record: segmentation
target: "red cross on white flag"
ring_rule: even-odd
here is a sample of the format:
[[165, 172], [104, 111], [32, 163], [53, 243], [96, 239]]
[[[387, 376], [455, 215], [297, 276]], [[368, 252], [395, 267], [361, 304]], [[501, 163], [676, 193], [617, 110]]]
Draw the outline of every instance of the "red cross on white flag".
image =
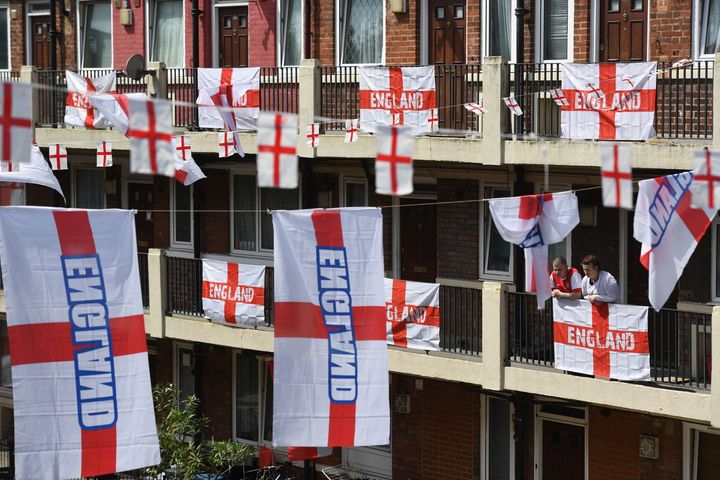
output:
[[49, 158], [52, 170], [68, 170], [68, 157], [65, 145], [59, 144], [54, 144], [49, 147]]
[[487, 110], [483, 107], [476, 103], [466, 103], [465, 105], [464, 103], [464, 108], [471, 112], [477, 114], [475, 115], [481, 116], [487, 113]]
[[385, 295], [387, 344], [400, 347], [427, 350], [439, 350], [440, 332], [439, 284], [394, 280], [385, 278]]
[[673, 63], [671, 68], [679, 68], [684, 67], [693, 63], [692, 59], [685, 58], [677, 61]]
[[569, 102], [564, 94], [562, 89], [558, 88], [559, 89], [553, 89], [550, 91], [551, 97], [557, 105], [561, 107], [565, 106], [569, 106]]
[[175, 161], [175, 169], [176, 167], [175, 178], [177, 181], [185, 186], [189, 186], [199, 180], [206, 178], [205, 174], [201, 170], [192, 157], [185, 161], [177, 157]]
[[175, 146], [177, 154], [177, 157], [184, 161], [190, 160], [192, 157], [190, 137], [183, 135], [179, 135], [175, 137]]
[[599, 101], [605, 98], [605, 94], [603, 90], [596, 86], [592, 83], [587, 83], [587, 87], [589, 90], [589, 96], [595, 97], [594, 98], [594, 100]]
[[523, 112], [519, 104], [516, 100], [515, 97], [504, 97], [503, 100], [506, 105], [514, 115], [519, 116], [523, 114]]
[[380, 125], [377, 129], [377, 149], [375, 169], [376, 175], [376, 193], [390, 195], [406, 195], [413, 192], [413, 167], [412, 156], [414, 142], [411, 129], [403, 126], [394, 126]]
[[31, 119], [32, 109], [28, 107], [32, 104], [32, 88], [30, 84], [12, 83], [1, 83], [0, 88], [0, 104], [2, 108], [0, 112], [0, 129], [2, 137], [0, 144], [0, 160], [3, 171], [12, 171], [16, 170], [20, 162], [29, 163], [33, 138], [33, 127]]
[[320, 123], [312, 123], [306, 126], [306, 145], [312, 148], [317, 148], [319, 141], [319, 137]]
[[603, 205], [607, 207], [616, 208], [633, 209], [633, 202], [632, 171], [630, 157], [630, 145], [606, 144], [601, 144], [601, 169], [602, 185]]
[[435, 109], [431, 109], [427, 119], [428, 126], [427, 131], [430, 132], [437, 132], [439, 128], [439, 124], [438, 109], [434, 108]]
[[297, 116], [283, 113], [261, 112], [258, 119], [258, 130], [257, 134], [258, 148], [257, 154], [258, 186], [263, 187], [295, 189], [298, 184], [297, 129]]
[[236, 153], [234, 138], [233, 134], [227, 131], [223, 131], [218, 133], [218, 154], [220, 158], [225, 158], [230, 157]]
[[97, 167], [109, 167], [113, 165], [112, 154], [112, 143], [103, 141], [97, 141], [96, 164]]
[[695, 153], [695, 168], [693, 172], [693, 178], [690, 188], [692, 195], [692, 205], [697, 208], [701, 208], [720, 209], [720, 152], [707, 150], [703, 150]]
[[67, 70], [66, 73], [67, 94], [64, 120], [66, 125], [75, 127], [96, 128], [106, 128], [112, 126], [111, 121], [94, 108], [88, 97], [89, 94], [100, 94], [115, 91], [116, 87], [116, 74], [114, 71], [101, 77], [92, 79]]
[[345, 143], [353, 143], [358, 140], [359, 130], [358, 128], [359, 124], [359, 119], [349, 119], [344, 123], [346, 123], [344, 140]]
[[146, 99], [130, 99], [128, 100], [129, 112], [129, 128], [127, 134], [131, 143], [130, 156], [132, 173], [157, 174], [173, 177], [175, 173], [175, 158], [177, 154], [173, 145], [173, 132], [171, 124], [172, 112], [172, 105], [169, 101]]
[[205, 317], [217, 323], [236, 326], [245, 325], [265, 325], [265, 266], [245, 265], [231, 262], [203, 259], [202, 305]]

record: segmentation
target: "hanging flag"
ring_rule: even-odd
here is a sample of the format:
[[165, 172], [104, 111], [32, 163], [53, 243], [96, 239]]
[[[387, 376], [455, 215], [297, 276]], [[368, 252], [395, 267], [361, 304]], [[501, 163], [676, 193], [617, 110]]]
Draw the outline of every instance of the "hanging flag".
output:
[[694, 175], [690, 172], [682, 172], [677, 174], [640, 181], [634, 217], [634, 238], [642, 243], [640, 262], [649, 272], [649, 302], [657, 312], [661, 309], [672, 292], [686, 265], [716, 213], [715, 209], [701, 209], [693, 207], [691, 187]]
[[57, 179], [53, 174], [39, 147], [33, 144], [31, 150], [30, 162], [20, 164], [18, 169], [11, 172], [4, 172], [0, 173], [0, 182], [23, 183], [31, 183], [47, 187], [55, 190], [63, 197], [63, 201], [66, 201], [63, 192]]
[[605, 207], [616, 208], [633, 209], [633, 204], [632, 170], [630, 159], [630, 145], [608, 144], [601, 144], [601, 169], [603, 204]]
[[316, 148], [319, 144], [320, 124], [318, 123], [312, 123], [306, 126], [306, 145], [312, 148]]
[[298, 180], [297, 133], [297, 116], [283, 113], [261, 112], [258, 119], [257, 150], [258, 187], [265, 187], [292, 189], [297, 188]]
[[226, 131], [218, 132], [218, 154], [220, 158], [225, 158], [230, 157], [237, 153], [235, 147], [234, 135], [231, 133]]
[[96, 167], [110, 167], [113, 165], [112, 156], [112, 143], [103, 141], [97, 141], [96, 162]]
[[413, 192], [413, 167], [412, 156], [414, 141], [409, 128], [405, 127], [395, 127], [380, 125], [377, 130], [376, 176], [376, 193], [390, 195], [406, 195]]
[[116, 75], [114, 71], [106, 75], [93, 79], [82, 76], [74, 72], [66, 71], [67, 94], [64, 121], [67, 126], [91, 128], [107, 128], [112, 126], [112, 123], [100, 112], [93, 107], [87, 95], [92, 94], [114, 92], [116, 89]]
[[129, 126], [129, 102], [131, 99], [140, 100], [146, 100], [149, 98], [146, 94], [140, 93], [122, 94], [108, 93], [106, 94], [96, 94], [88, 95], [88, 98], [95, 109], [103, 115], [112, 126], [126, 136]]
[[346, 123], [344, 141], [346, 143], [353, 143], [358, 140], [359, 132], [358, 126], [359, 124], [359, 119], [349, 119], [344, 122]]
[[160, 462], [160, 458], [149, 372], [133, 212], [120, 210], [72, 210], [30, 207], [6, 207], [0, 210], [0, 256], [3, 272], [13, 386], [16, 477], [23, 479], [92, 477], [151, 466]]
[[645, 140], [655, 136], [654, 124], [656, 96], [656, 62], [641, 62], [643, 63], [562, 64], [562, 90], [569, 100], [568, 105], [562, 107], [561, 118], [562, 137], [566, 138], [581, 139], [616, 140]]
[[171, 177], [175, 175], [175, 163], [176, 151], [174, 146], [171, 122], [172, 114], [172, 105], [169, 101], [146, 99], [129, 99], [128, 103], [130, 115], [130, 122], [127, 134], [131, 144], [130, 152], [131, 168], [131, 173], [152, 174], [158, 174]]
[[550, 90], [551, 96], [557, 106], [562, 107], [569, 106], [569, 102], [563, 92], [563, 90], [558, 88], [559, 89], [554, 89]]
[[363, 131], [375, 133], [379, 125], [407, 125], [412, 135], [426, 133], [428, 129], [428, 119], [436, 107], [436, 99], [434, 66], [410, 67], [374, 67], [358, 67], [359, 77], [359, 92], [360, 126]]
[[519, 104], [514, 97], [503, 97], [503, 101], [510, 110], [513, 115], [520, 116], [524, 114]]
[[[244, 151], [241, 145], [238, 132], [239, 128], [232, 110], [232, 86], [222, 86], [215, 89], [208, 90], [208, 94], [211, 101], [217, 108], [218, 113], [223, 122], [223, 127], [229, 134], [232, 139], [234, 147], [234, 151], [244, 158]], [[225, 143], [229, 140], [229, 136], [225, 136]]]
[[437, 132], [439, 129], [439, 123], [438, 110], [439, 109], [435, 108], [430, 110], [427, 120], [427, 132]]
[[199, 180], [206, 178], [205, 175], [192, 157], [186, 161], [181, 160], [180, 158], [175, 158], [175, 178], [177, 181], [185, 186], [189, 186]]
[[3, 107], [0, 111], [0, 128], [2, 132], [2, 137], [0, 143], [0, 171], [9, 172], [17, 170], [19, 163], [27, 162], [31, 154], [31, 147], [33, 140], [32, 107], [32, 85], [14, 82], [12, 83], [0, 83], [0, 103]]
[[553, 310], [554, 365], [557, 369], [601, 377], [630, 381], [650, 381], [650, 356], [648, 330], [648, 307], [605, 303], [593, 304], [585, 300], [565, 300], [553, 299]]
[[49, 147], [49, 158], [52, 171], [53, 170], [68, 170], [68, 157], [65, 145], [59, 144], [54, 144]]
[[677, 61], [673, 63], [671, 68], [679, 68], [684, 67], [693, 63], [692, 59], [685, 58]]
[[465, 105], [464, 103], [464, 108], [471, 112], [477, 114], [475, 115], [481, 116], [487, 113], [487, 110], [483, 107], [476, 103], [466, 103]]
[[248, 326], [265, 325], [264, 307], [265, 303], [265, 267], [257, 265], [246, 265], [230, 262], [203, 259], [203, 271], [202, 300], [205, 317], [216, 323], [235, 326], [243, 325]]
[[186, 135], [177, 135], [174, 139], [175, 143], [175, 147], [177, 154], [177, 158], [186, 161], [192, 159], [191, 144], [190, 137]]
[[[199, 120], [199, 126], [205, 128], [225, 128], [231, 131], [240, 130], [255, 130], [260, 108], [260, 68], [255, 66], [250, 68], [197, 68], [199, 96], [197, 100]], [[227, 119], [223, 119], [217, 105], [211, 98], [217, 92], [226, 99], [224, 104], [232, 109], [231, 118], [237, 128], [231, 129], [226, 128]]]
[[389, 399], [383, 280], [382, 216], [378, 208], [347, 208], [335, 210], [274, 211], [273, 218], [275, 261], [275, 290], [273, 442], [275, 446], [320, 447], [386, 445], [389, 441]]
[[695, 169], [693, 172], [693, 178], [690, 188], [693, 200], [692, 206], [696, 208], [706, 208], [717, 210], [720, 206], [720, 153], [708, 150], [703, 150], [695, 153]]
[[314, 460], [332, 455], [333, 449], [329, 447], [287, 447], [288, 461], [293, 462], [308, 460]]
[[439, 350], [440, 332], [439, 284], [396, 280], [385, 278], [385, 295], [387, 338], [387, 343], [394, 346], [424, 350]]
[[551, 295], [551, 289], [548, 256], [548, 245], [560, 242], [568, 235], [579, 222], [579, 215], [577, 198], [573, 192], [562, 192], [525, 196], [489, 199], [489, 205], [495, 226], [502, 238], [523, 248], [525, 256], [525, 291], [535, 292], [539, 309], [544, 308], [545, 302]]

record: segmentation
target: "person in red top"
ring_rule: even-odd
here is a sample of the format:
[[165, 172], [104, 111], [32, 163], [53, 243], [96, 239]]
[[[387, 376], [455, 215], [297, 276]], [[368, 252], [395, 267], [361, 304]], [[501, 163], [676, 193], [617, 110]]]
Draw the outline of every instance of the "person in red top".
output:
[[579, 299], [582, 297], [581, 276], [578, 270], [572, 267], [568, 266], [566, 259], [560, 255], [553, 262], [553, 271], [551, 274], [551, 285], [553, 298]]

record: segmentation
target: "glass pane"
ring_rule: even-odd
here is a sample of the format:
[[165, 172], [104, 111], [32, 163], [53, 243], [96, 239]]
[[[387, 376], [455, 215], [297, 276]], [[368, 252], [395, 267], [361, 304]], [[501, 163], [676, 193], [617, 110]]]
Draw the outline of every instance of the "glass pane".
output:
[[492, 56], [501, 56], [506, 59], [510, 59], [510, 41], [511, 23], [512, 15], [510, 2], [507, 0], [489, 0], [490, 19], [489, 24], [489, 54]]
[[247, 440], [258, 441], [258, 421], [259, 417], [258, 404], [258, 361], [254, 354], [248, 353], [241, 353], [236, 355], [236, 437]]
[[256, 251], [256, 214], [249, 210], [256, 211], [256, 194], [255, 177], [247, 175], [234, 175], [233, 195], [234, 223], [234, 249]]
[[302, 46], [302, 21], [301, 0], [286, 0], [285, 19], [284, 54], [284, 65], [297, 65], [300, 63]]
[[239, 28], [246, 28], [247, 26], [247, 16], [245, 15], [240, 15], [239, 18]]
[[643, 9], [643, 0], [633, 0], [632, 7], [632, 11], [642, 11]]
[[445, 17], [445, 7], [443, 6], [437, 6], [435, 12], [435, 18], [438, 19], [444, 19]]
[[712, 434], [704, 432], [699, 432], [698, 444], [698, 465], [697, 480], [714, 480], [720, 477], [720, 435]]
[[[567, 257], [567, 237], [560, 242], [554, 244], [548, 245], [548, 273], [552, 271], [552, 263], [557, 256]], [[571, 259], [567, 259], [569, 263], [571, 263]]]
[[620, 8], [620, 0], [609, 0], [608, 5], [608, 11], [611, 12], [618, 12]]
[[456, 19], [460, 19], [464, 18], [464, 7], [461, 5], [458, 5], [454, 6], [454, 18]]
[[5, 387], [12, 387], [11, 365], [10, 360], [10, 356], [8, 336], [7, 323], [5, 320], [0, 323], [0, 386]]
[[[264, 189], [261, 189], [261, 199], [260, 210], [265, 211], [268, 209], [272, 210], [289, 209], [296, 209], [299, 207], [298, 196], [298, 190], [282, 189]], [[262, 213], [261, 216], [261, 249], [273, 249], [273, 237], [272, 220], [271, 215]]]
[[384, 0], [346, 0], [345, 9], [343, 47], [343, 63], [356, 64], [376, 64], [382, 62], [383, 38], [384, 27], [383, 20]]
[[0, 69], [9, 69], [10, 67], [8, 55], [9, 33], [8, 32], [8, 8], [0, 8]]
[[544, 12], [544, 51], [546, 60], [558, 60], [567, 59], [568, 19], [568, 0], [546, 0]]
[[489, 449], [488, 461], [489, 479], [494, 480], [510, 480], [510, 444], [511, 440], [510, 425], [510, 405], [509, 401], [503, 399], [488, 397], [488, 408], [489, 434], [488, 445]]
[[192, 209], [191, 204], [192, 194], [191, 187], [187, 187], [176, 183], [174, 186], [175, 194], [174, 213], [175, 219], [174, 223], [175, 233], [175, 241], [179, 242], [192, 243], [191, 221]]
[[[483, 202], [485, 211], [484, 219], [485, 223], [484, 231], [486, 244], [485, 248], [486, 256], [485, 260], [486, 272], [510, 272], [510, 261], [511, 245], [501, 237], [494, 224], [489, 208], [488, 202]], [[510, 196], [509, 190], [498, 190], [487, 187], [485, 198], [505, 197]]]
[[265, 385], [266, 383], [264, 402], [264, 425], [263, 440], [268, 441], [272, 441], [272, 427], [273, 420], [272, 416], [273, 412], [273, 398], [274, 392], [272, 372], [269, 362], [265, 362]]
[[345, 207], [359, 207], [367, 205], [365, 184], [360, 183], [345, 183]]
[[111, 10], [109, 1], [106, 3], [90, 3], [85, 5], [85, 13], [83, 27], [84, 34], [83, 53], [83, 68], [112, 68], [112, 60]]
[[178, 387], [181, 401], [185, 399], [189, 396], [195, 394], [194, 358], [192, 349], [183, 347], [179, 347], [178, 350], [178, 357], [177, 361], [178, 369]]
[[82, 208], [101, 209], [105, 207], [105, 193], [104, 189], [105, 169], [96, 169], [92, 170], [86, 169], [79, 169], [75, 171], [76, 184], [75, 187], [75, 208]]
[[182, 66], [184, 56], [183, 13], [182, 9], [183, 5], [181, 0], [166, 0], [162, 1], [158, 1], [156, 6], [154, 40], [154, 50], [151, 55], [152, 60], [163, 62], [169, 67], [177, 67]]
[[709, 3], [707, 7], [707, 17], [704, 19], [705, 23], [705, 40], [703, 52], [705, 54], [715, 54], [718, 38], [718, 34], [720, 31], [720, 0], [705, 0]]
[[230, 16], [224, 16], [223, 18], [223, 22], [224, 28], [228, 28], [228, 29], [232, 28], [232, 17]]

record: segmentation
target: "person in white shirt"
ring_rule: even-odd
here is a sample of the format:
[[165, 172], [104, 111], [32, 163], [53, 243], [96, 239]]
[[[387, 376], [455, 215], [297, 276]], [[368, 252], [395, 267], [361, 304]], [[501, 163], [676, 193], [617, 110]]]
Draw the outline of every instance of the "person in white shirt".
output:
[[615, 278], [609, 273], [600, 269], [600, 263], [596, 255], [587, 255], [582, 261], [583, 270], [586, 276], [582, 280], [582, 297], [595, 304], [602, 303], [617, 303], [620, 298], [620, 291], [619, 286]]

